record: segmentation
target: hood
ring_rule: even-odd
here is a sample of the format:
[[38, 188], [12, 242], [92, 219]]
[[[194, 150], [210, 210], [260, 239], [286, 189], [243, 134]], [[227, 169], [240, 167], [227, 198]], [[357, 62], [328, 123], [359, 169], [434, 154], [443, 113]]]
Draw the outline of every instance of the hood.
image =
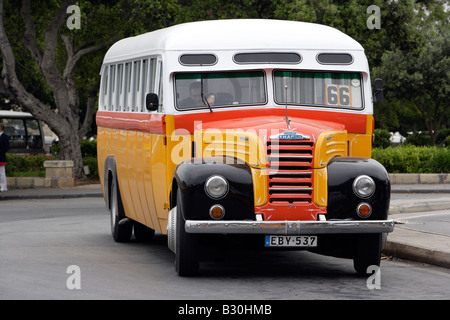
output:
[[276, 109], [271, 113], [258, 115], [258, 110], [249, 110], [245, 113], [233, 111], [227, 112], [215, 112], [208, 114], [208, 117], [202, 117], [202, 119], [195, 120], [192, 129], [197, 131], [212, 130], [230, 130], [256, 133], [264, 143], [267, 141], [268, 137], [289, 132], [294, 132], [300, 135], [309, 136], [314, 143], [321, 132], [326, 131], [346, 130], [345, 124], [319, 119], [312, 119], [303, 117], [301, 113], [295, 112], [289, 112], [290, 122], [290, 130], [285, 119], [285, 110]]

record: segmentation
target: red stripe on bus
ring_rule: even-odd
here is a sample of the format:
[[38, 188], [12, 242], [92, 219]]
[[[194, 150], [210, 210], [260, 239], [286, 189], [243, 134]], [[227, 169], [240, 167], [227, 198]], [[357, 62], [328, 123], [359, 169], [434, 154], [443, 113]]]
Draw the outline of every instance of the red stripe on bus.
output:
[[158, 134], [165, 134], [166, 130], [165, 123], [165, 115], [161, 114], [137, 113], [115, 112], [102, 111], [98, 111], [96, 116], [96, 120], [97, 126], [102, 127], [108, 128], [125, 130], [146, 132]]
[[[248, 119], [251, 126], [252, 118], [259, 117], [285, 117], [285, 109], [277, 108], [262, 108], [263, 109], [228, 110], [224, 111], [220, 110], [213, 110], [213, 112], [200, 113], [178, 114], [174, 116], [175, 125], [175, 129], [186, 129], [192, 134], [194, 131], [194, 122], [203, 123], [214, 122], [215, 129], [236, 128], [234, 122], [238, 119]], [[308, 110], [288, 109], [288, 114], [294, 122], [294, 118], [303, 119], [326, 121], [342, 124], [349, 133], [366, 133], [366, 127], [367, 115], [328, 111], [316, 110]], [[240, 121], [240, 125], [244, 124]]]

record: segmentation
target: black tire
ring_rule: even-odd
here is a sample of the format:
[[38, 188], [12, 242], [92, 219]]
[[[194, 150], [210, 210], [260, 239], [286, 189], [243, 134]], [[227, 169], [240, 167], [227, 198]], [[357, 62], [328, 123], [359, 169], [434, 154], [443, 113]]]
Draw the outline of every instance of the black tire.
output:
[[137, 241], [142, 242], [149, 242], [153, 239], [155, 232], [156, 231], [140, 223], [136, 222], [133, 223], [134, 230], [134, 234]]
[[380, 266], [382, 246], [382, 234], [366, 234], [358, 236], [358, 241], [356, 249], [355, 256], [353, 260], [354, 264], [354, 268], [358, 274], [363, 275], [368, 275], [367, 268], [372, 265]]
[[117, 242], [127, 242], [131, 239], [133, 225], [131, 221], [125, 217], [124, 210], [117, 182], [114, 177], [111, 182], [110, 207], [111, 227], [111, 231], [113, 239]]
[[175, 269], [179, 276], [192, 276], [197, 274], [199, 269], [199, 258], [198, 260], [199, 249], [198, 236], [194, 234], [190, 234], [185, 231], [185, 220], [183, 216], [182, 207], [182, 201], [179, 191], [177, 195], [176, 220], [176, 248]]

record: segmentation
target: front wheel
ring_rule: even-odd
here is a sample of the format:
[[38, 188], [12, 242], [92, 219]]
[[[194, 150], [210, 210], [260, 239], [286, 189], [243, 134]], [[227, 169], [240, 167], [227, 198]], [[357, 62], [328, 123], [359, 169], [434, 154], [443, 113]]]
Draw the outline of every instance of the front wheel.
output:
[[367, 234], [358, 236], [357, 240], [356, 249], [355, 255], [353, 260], [355, 269], [357, 273], [361, 275], [366, 275], [370, 273], [367, 270], [369, 266], [380, 266], [381, 255], [382, 247], [382, 234]]
[[199, 266], [199, 262], [198, 255], [199, 249], [198, 236], [194, 234], [190, 234], [185, 231], [185, 220], [183, 214], [183, 207], [181, 198], [179, 190], [177, 197], [176, 218], [176, 226], [175, 230], [176, 236], [175, 245], [176, 243], [176, 249], [175, 268], [179, 276], [192, 276], [198, 273]]

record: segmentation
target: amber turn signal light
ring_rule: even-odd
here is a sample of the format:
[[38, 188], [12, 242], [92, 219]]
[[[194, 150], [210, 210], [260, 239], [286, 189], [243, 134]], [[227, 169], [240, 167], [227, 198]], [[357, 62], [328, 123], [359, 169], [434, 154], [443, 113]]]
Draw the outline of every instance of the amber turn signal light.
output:
[[357, 210], [356, 210], [359, 217], [363, 218], [367, 218], [371, 215], [372, 211], [372, 210], [371, 206], [367, 203], [360, 203], [357, 208]]
[[210, 208], [209, 213], [211, 217], [212, 218], [216, 220], [221, 219], [222, 219], [225, 213], [225, 211], [224, 207], [218, 204], [215, 204]]

